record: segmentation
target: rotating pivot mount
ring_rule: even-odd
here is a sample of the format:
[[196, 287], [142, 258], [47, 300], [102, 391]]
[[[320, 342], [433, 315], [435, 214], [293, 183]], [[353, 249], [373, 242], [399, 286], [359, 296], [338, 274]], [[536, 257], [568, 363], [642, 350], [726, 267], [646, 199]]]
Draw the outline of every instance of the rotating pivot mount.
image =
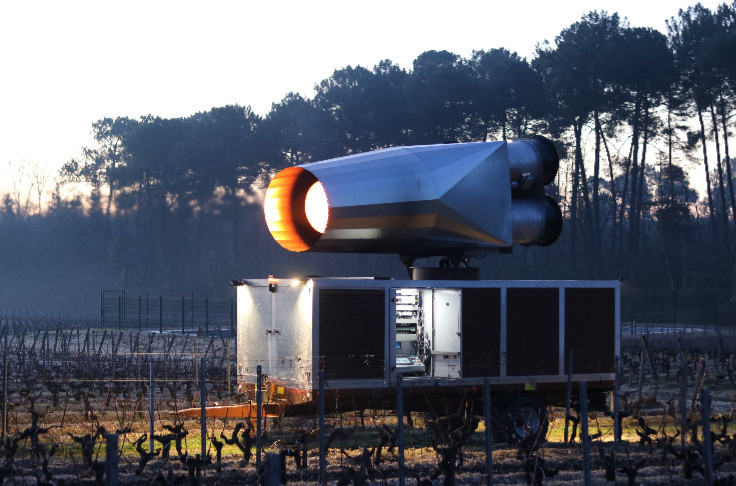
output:
[[480, 275], [479, 268], [470, 266], [470, 257], [453, 256], [443, 257], [438, 261], [438, 266], [434, 267], [422, 266], [424, 267], [414, 267], [415, 257], [400, 255], [400, 259], [402, 260], [411, 280], [480, 280]]
[[555, 241], [561, 230], [561, 214], [555, 202], [544, 195], [544, 185], [554, 180], [559, 162], [554, 145], [542, 136], [510, 142], [486, 142], [400, 147], [378, 150], [284, 169], [275, 175], [266, 192], [264, 207], [265, 217], [271, 234], [280, 245], [291, 251], [400, 254], [407, 258], [446, 257], [452, 261], [486, 253], [491, 250], [509, 250], [514, 243], [526, 245], [548, 245]]

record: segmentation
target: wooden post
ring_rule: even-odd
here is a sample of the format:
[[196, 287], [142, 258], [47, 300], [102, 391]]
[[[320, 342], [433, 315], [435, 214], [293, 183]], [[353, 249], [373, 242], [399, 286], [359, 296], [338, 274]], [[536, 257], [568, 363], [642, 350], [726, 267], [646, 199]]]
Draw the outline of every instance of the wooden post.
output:
[[105, 476], [105, 480], [104, 482], [105, 486], [117, 486], [119, 473], [118, 466], [118, 434], [113, 433], [105, 436], [107, 444], [106, 451]]
[[686, 360], [686, 353], [682, 344], [682, 330], [676, 340], [680, 352], [680, 356], [682, 360]]
[[263, 486], [279, 486], [281, 483], [281, 455], [277, 453], [269, 453], [266, 457], [266, 468]]
[[258, 471], [261, 466], [261, 444], [262, 422], [262, 366], [257, 364], [256, 402], [256, 416], [257, 420], [256, 429], [256, 467]]
[[206, 358], [202, 356], [201, 361], [200, 386], [201, 410], [200, 423], [201, 421], [201, 457], [204, 461], [206, 454], [206, 438], [207, 440], [206, 415]]
[[619, 393], [620, 387], [620, 356], [615, 356], [614, 369], [615, 376], [613, 400], [614, 439], [614, 443], [618, 444], [621, 439], [621, 426], [619, 417], [620, 413]]
[[648, 340], [648, 334], [642, 337], [642, 341], [647, 360], [649, 363], [653, 378], [656, 382], [658, 379], [658, 377], [655, 365], [649, 345]]
[[230, 341], [228, 340], [225, 345], [226, 349], [226, 370], [227, 392], [228, 396], [232, 392], [231, 383], [231, 369], [230, 346]]
[[490, 381], [488, 377], [484, 377], [484, 389], [483, 393], [485, 426], [485, 447], [486, 459], [485, 463], [486, 473], [486, 482], [487, 486], [491, 486], [493, 482], [492, 455], [492, 449], [493, 441], [491, 425], [491, 419], [490, 386]]
[[319, 480], [320, 484], [326, 484], [326, 464], [325, 419], [325, 401], [324, 397], [325, 389], [325, 381], [324, 370], [319, 370], [319, 397], [318, 402], [319, 424]]
[[53, 348], [53, 352], [56, 353], [57, 349], [57, 345], [59, 337], [60, 331], [62, 329], [58, 328], [57, 327], [55, 334], [55, 336]]
[[687, 435], [687, 412], [686, 397], [687, 375], [687, 362], [683, 359], [681, 363], [680, 390], [680, 398], [679, 400], [681, 420], [681, 450], [683, 454], [686, 449]]
[[590, 444], [590, 439], [588, 427], [588, 415], [587, 392], [586, 381], [581, 381], [579, 385], [579, 396], [581, 415], [580, 421], [581, 425], [581, 436], [583, 448], [583, 459], [584, 481], [584, 486], [589, 486], [592, 484], [591, 471]]
[[703, 456], [705, 468], [704, 473], [705, 484], [708, 486], [713, 486], [714, 482], [713, 446], [711, 439], [710, 414], [711, 402], [708, 388], [703, 388], [700, 395], [701, 407], [701, 414], [703, 434]]
[[102, 350], [107, 334], [107, 330], [106, 328], [103, 332], [103, 333], [100, 344], [96, 352], [96, 354], [100, 355], [102, 354]]
[[[200, 379], [199, 375], [200, 369], [198, 365], [196, 357], [197, 357], [196, 349], [194, 353], [193, 363], [194, 375], [195, 387], [198, 387], [200, 383]], [[196, 337], [195, 340], [196, 342]]]
[[[89, 328], [88, 327], [86, 334], [84, 342], [82, 351], [80, 352], [84, 353], [87, 352], [90, 340], [90, 333], [91, 329]], [[34, 340], [33, 346], [35, 349], [35, 338]]]
[[[639, 375], [638, 386], [637, 399], [640, 403], [642, 400], [643, 386], [645, 371], [645, 350], [643, 344], [640, 352], [639, 369]], [[642, 343], [643, 341], [643, 335], [642, 337]]]
[[691, 403], [690, 414], [694, 413], [695, 406], [699, 396], [706, 376], [705, 371], [706, 364], [705, 362], [705, 358], [701, 357], [698, 364], [698, 371], [696, 377], [693, 397]]
[[231, 337], [233, 336], [235, 328], [234, 321], [234, 300], [232, 297], [230, 300], [230, 329]]
[[566, 413], [565, 418], [564, 439], [564, 443], [567, 444], [569, 435], [569, 422], [571, 403], [572, 386], [573, 364], [573, 349], [570, 349], [569, 354], [568, 366], [567, 381]]
[[403, 417], [404, 413], [403, 402], [403, 384], [402, 375], [398, 374], [396, 383], [397, 403], [397, 431], [398, 453], [398, 472], [399, 486], [405, 486], [404, 467], [404, 438]]
[[235, 325], [235, 320], [234, 313], [235, 311], [234, 300], [232, 297], [230, 300], [230, 339], [234, 341], [234, 352], [236, 356], [236, 362], [237, 360], [238, 352], [237, 333]]
[[155, 396], [154, 385], [154, 362], [153, 358], [150, 359], [149, 382], [149, 431], [150, 441], [149, 452], [152, 453], [154, 452], [154, 400]]
[[9, 351], [7, 341], [7, 335], [5, 335], [4, 340], [3, 367], [3, 397], [2, 420], [2, 439], [4, 440], [6, 437], [6, 433], [8, 421], [7, 419], [8, 389], [8, 353]]

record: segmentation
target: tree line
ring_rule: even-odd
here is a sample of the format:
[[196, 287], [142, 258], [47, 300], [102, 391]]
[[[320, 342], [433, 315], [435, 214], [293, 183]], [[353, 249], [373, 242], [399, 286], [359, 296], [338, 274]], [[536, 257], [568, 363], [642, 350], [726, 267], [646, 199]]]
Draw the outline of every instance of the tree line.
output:
[[[549, 249], [517, 248], [512, 256], [489, 257], [480, 263], [487, 278], [622, 278], [632, 286], [669, 289], [734, 288], [736, 273], [734, 180], [729, 145], [736, 105], [736, 5], [736, 1], [711, 10], [697, 3], [667, 21], [667, 34], [651, 28], [633, 27], [616, 13], [590, 12], [562, 31], [552, 42], [540, 43], [531, 61], [503, 48], [474, 51], [468, 59], [446, 51], [427, 51], [416, 57], [409, 71], [386, 59], [372, 68], [346, 66], [317, 84], [312, 98], [290, 92], [263, 117], [239, 105], [219, 107], [187, 117], [167, 119], [155, 116], [104, 118], [92, 124], [94, 143], [60, 169], [49, 207], [31, 212], [16, 190], [3, 195], [0, 210], [0, 271], [5, 276], [3, 294], [21, 301], [31, 287], [59, 293], [59, 281], [74, 282], [64, 288], [65, 302], [101, 288], [131, 288], [141, 291], [222, 293], [226, 278], [273, 273], [374, 274], [402, 276], [403, 270], [395, 257], [290, 255], [271, 240], [263, 223], [261, 199], [270, 174], [284, 167], [396, 145], [516, 139], [542, 133], [554, 140], [563, 162], [550, 192], [562, 207], [565, 223], [561, 239]], [[700, 198], [692, 183], [695, 177], [704, 180]], [[86, 189], [69, 193], [76, 183]]]

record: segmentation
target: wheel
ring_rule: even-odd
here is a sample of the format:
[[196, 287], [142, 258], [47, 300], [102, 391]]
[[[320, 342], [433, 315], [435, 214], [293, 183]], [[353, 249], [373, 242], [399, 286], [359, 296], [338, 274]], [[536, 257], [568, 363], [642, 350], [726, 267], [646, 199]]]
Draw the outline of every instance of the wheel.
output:
[[527, 438], [531, 436], [538, 436], [543, 427], [542, 420], [542, 416], [547, 414], [545, 409], [544, 413], [538, 406], [528, 405], [520, 408], [513, 412], [513, 434], [515, 439], [519, 440]]
[[503, 416], [500, 422], [500, 430], [494, 428], [494, 433], [498, 433], [498, 440], [509, 442], [518, 442], [533, 438], [536, 438], [535, 442], [540, 442], [545, 439], [548, 427], [548, 419], [546, 407], [538, 399], [530, 397], [519, 397], [506, 402]]

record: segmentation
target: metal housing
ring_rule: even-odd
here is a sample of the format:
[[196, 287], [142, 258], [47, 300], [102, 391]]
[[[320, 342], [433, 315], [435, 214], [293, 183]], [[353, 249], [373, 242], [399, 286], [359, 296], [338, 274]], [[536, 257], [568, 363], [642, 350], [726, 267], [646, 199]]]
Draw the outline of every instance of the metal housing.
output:
[[[274, 177], [266, 193], [266, 216], [272, 235], [285, 248], [296, 251], [391, 253], [419, 256], [471, 255], [493, 249], [510, 248], [513, 243], [530, 244], [548, 244], [555, 240], [561, 227], [561, 215], [548, 207], [555, 202], [545, 198], [543, 188], [557, 171], [558, 159], [553, 144], [541, 137], [510, 142], [486, 142], [389, 148], [285, 169]], [[324, 189], [329, 207], [329, 215], [325, 232], [319, 233], [306, 222], [304, 200], [307, 189], [318, 181]]]
[[[329, 389], [340, 395], [349, 409], [351, 400], [360, 407], [376, 406], [375, 399], [391, 400], [397, 377], [402, 374], [404, 386], [432, 394], [442, 388], [481, 385], [485, 376], [498, 391], [533, 389], [551, 402], [562, 397], [567, 381], [567, 356], [574, 347], [575, 357], [574, 381], [587, 381], [590, 388], [609, 389], [614, 381], [614, 359], [620, 355], [619, 281], [426, 281], [343, 278], [324, 278], [294, 281], [281, 280], [275, 288], [263, 280], [252, 280], [238, 288], [238, 380], [245, 391], [252, 389], [258, 364], [271, 385], [271, 399], [283, 401], [286, 415], [298, 413], [299, 405], [310, 407], [320, 369], [325, 371]], [[421, 330], [407, 328], [407, 318], [402, 315], [402, 296], [415, 295], [421, 308]], [[426, 344], [422, 360], [412, 355], [414, 342]]]

